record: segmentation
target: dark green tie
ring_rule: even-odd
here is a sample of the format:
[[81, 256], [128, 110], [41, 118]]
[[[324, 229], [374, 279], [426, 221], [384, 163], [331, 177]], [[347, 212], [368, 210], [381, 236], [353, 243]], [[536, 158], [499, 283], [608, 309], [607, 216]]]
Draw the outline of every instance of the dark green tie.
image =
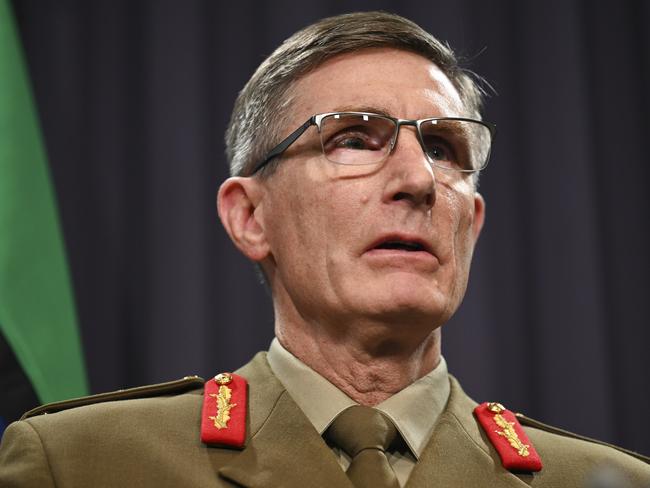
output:
[[376, 409], [363, 406], [353, 406], [341, 413], [327, 430], [326, 437], [331, 443], [340, 448], [351, 458], [351, 463], [346, 473], [356, 488], [399, 488], [399, 484], [395, 474], [388, 461], [385, 451], [393, 442], [397, 436], [397, 432], [393, 422]]

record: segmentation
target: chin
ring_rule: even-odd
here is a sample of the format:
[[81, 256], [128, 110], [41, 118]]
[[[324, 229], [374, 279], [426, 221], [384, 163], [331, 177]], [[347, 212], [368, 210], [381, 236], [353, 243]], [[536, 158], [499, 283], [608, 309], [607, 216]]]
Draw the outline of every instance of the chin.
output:
[[357, 309], [361, 308], [365, 309], [363, 314], [385, 321], [403, 323], [420, 323], [434, 329], [448, 319], [450, 306], [449, 296], [445, 293], [432, 286], [430, 282], [425, 286], [419, 286], [410, 279], [410, 283], [400, 283], [394, 282], [387, 286], [366, 286], [354, 301]]

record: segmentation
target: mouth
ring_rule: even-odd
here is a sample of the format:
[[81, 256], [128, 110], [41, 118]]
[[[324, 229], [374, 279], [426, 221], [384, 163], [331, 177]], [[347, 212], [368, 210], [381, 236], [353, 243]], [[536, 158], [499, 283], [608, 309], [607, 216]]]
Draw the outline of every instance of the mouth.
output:
[[385, 236], [376, 241], [368, 248], [367, 252], [378, 250], [397, 251], [409, 253], [417, 253], [424, 252], [429, 254], [433, 254], [431, 247], [425, 240], [418, 237], [395, 235], [388, 236]]

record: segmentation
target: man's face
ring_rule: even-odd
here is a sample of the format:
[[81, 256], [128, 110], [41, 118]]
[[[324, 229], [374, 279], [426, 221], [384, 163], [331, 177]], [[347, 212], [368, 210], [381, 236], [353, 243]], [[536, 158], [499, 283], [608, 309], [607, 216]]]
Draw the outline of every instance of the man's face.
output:
[[[327, 161], [322, 154], [317, 128], [313, 126], [287, 150], [276, 172], [263, 183], [263, 196], [256, 212], [269, 246], [269, 254], [264, 260], [271, 279], [276, 306], [293, 308], [303, 319], [346, 322], [367, 319], [386, 323], [405, 322], [428, 323], [432, 329], [446, 321], [456, 310], [465, 292], [473, 249], [483, 221], [483, 199], [474, 191], [471, 176], [432, 167], [424, 155], [414, 127], [402, 127], [394, 150], [384, 162], [375, 166], [343, 166]], [[290, 117], [283, 135], [287, 135], [313, 114], [337, 111], [358, 111], [386, 113], [399, 118], [417, 119], [429, 117], [466, 116], [459, 95], [447, 77], [432, 63], [419, 55], [395, 49], [369, 49], [335, 57], [297, 81], [292, 91], [293, 101]], [[419, 244], [429, 250], [412, 251], [394, 244], [399, 241]]]

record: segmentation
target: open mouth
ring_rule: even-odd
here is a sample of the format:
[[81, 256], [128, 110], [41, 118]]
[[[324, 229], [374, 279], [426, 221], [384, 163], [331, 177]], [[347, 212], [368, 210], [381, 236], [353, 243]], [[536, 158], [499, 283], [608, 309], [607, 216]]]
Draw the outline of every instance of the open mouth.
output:
[[375, 243], [368, 248], [369, 251], [386, 250], [407, 252], [410, 253], [418, 253], [422, 252], [426, 253], [433, 254], [433, 250], [426, 240], [416, 236], [393, 234], [391, 235], [385, 235], [377, 240]]
[[412, 252], [421, 251], [426, 251], [425, 247], [421, 244], [417, 242], [409, 241], [392, 240], [388, 241], [385, 241], [374, 247], [374, 249], [397, 250]]
[[372, 266], [377, 266], [382, 267], [387, 266], [391, 268], [397, 267], [403, 270], [406, 268], [411, 271], [417, 270], [429, 272], [437, 270], [440, 263], [434, 251], [433, 244], [429, 243], [426, 239], [417, 234], [397, 233], [388, 233], [377, 238], [367, 249], [364, 254], [368, 257]]

